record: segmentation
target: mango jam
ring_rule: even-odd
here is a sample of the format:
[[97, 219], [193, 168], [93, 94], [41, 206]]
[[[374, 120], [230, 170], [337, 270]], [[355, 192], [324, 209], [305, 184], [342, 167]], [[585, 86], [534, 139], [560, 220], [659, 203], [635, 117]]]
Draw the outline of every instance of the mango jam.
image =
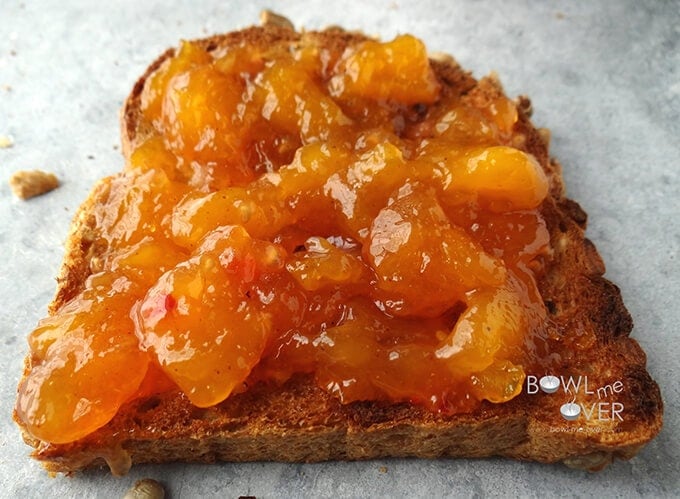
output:
[[122, 173], [107, 180], [93, 213], [96, 221], [93, 247], [99, 249], [84, 289], [30, 334], [30, 369], [20, 386], [16, 412], [30, 433], [44, 442], [63, 443], [79, 440], [107, 423], [130, 400], [179, 389], [198, 407], [213, 406], [257, 383], [280, 384], [302, 373], [345, 404], [357, 401], [410, 402], [447, 415], [472, 410], [482, 402], [503, 403], [520, 393], [526, 369], [535, 363], [535, 342], [545, 333], [546, 313], [535, 283], [548, 250], [549, 236], [539, 208], [548, 192], [548, 178], [534, 157], [511, 146], [518, 113], [513, 103], [498, 92], [480, 103], [447, 91], [434, 72], [422, 43], [409, 35], [388, 42], [366, 41], [346, 49], [317, 47], [313, 37], [267, 47], [251, 44], [210, 52], [188, 41], [148, 79], [142, 94], [142, 121], [150, 131], [134, 148]]

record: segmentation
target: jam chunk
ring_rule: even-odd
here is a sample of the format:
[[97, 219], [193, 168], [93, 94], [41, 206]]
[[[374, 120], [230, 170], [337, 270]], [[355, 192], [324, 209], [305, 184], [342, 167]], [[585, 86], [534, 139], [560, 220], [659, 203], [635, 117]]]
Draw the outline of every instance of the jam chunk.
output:
[[433, 172], [429, 180], [446, 194], [447, 201], [461, 204], [482, 203], [485, 211], [501, 212], [536, 208], [546, 196], [548, 191], [548, 180], [542, 168], [533, 157], [519, 150], [506, 146], [476, 147], [463, 147], [453, 148], [450, 142], [433, 140], [425, 144], [419, 157], [428, 159], [430, 164], [424, 168], [424, 173]]
[[172, 239], [184, 248], [195, 249], [206, 234], [221, 226], [232, 225], [238, 225], [244, 227], [251, 236], [258, 237], [271, 236], [284, 226], [290, 218], [284, 207], [279, 205], [274, 197], [260, 191], [259, 195], [240, 187], [231, 187], [207, 194], [200, 192], [193, 192], [184, 197], [174, 209], [171, 220]]
[[378, 214], [372, 224], [368, 243], [364, 248], [365, 257], [370, 262], [378, 277], [378, 294], [385, 309], [396, 315], [420, 315], [431, 316], [441, 314], [457, 302], [463, 300], [466, 291], [481, 286], [494, 286], [502, 284], [506, 272], [502, 261], [491, 256], [459, 227], [451, 225], [437, 201], [433, 191], [425, 190], [420, 184], [404, 184]]
[[156, 356], [158, 363], [169, 377], [173, 379], [195, 405], [202, 407], [213, 405], [223, 400], [245, 380], [253, 366], [258, 362], [272, 327], [272, 317], [259, 308], [260, 298], [249, 293], [249, 285], [263, 273], [279, 271], [283, 263], [283, 255], [274, 245], [253, 241], [240, 226], [228, 226], [217, 229], [206, 236], [195, 256], [163, 275], [149, 291], [134, 312], [140, 344]]
[[245, 85], [239, 78], [224, 74], [216, 70], [211, 66], [201, 66], [175, 76], [170, 80], [163, 100], [161, 117], [166, 141], [172, 151], [189, 162], [194, 161], [201, 163], [215, 162], [226, 165], [223, 175], [230, 176], [237, 174], [246, 175], [239, 152], [241, 148], [241, 135], [235, 131], [244, 126], [238, 108]]
[[16, 410], [19, 417], [26, 422], [29, 431], [40, 440], [56, 443], [65, 443], [84, 437], [109, 421], [123, 404], [135, 393], [144, 378], [149, 362], [147, 354], [139, 349], [132, 321], [126, 316], [140, 291], [127, 277], [99, 274], [88, 279], [89, 288], [73, 300], [56, 315], [43, 320], [29, 338], [31, 350], [31, 374], [20, 383]]
[[314, 291], [324, 287], [342, 284], [355, 284], [360, 282], [365, 276], [367, 269], [357, 255], [352, 255], [336, 247], [324, 238], [312, 237], [305, 242], [306, 250], [302, 256], [291, 260], [286, 267], [296, 280], [305, 290]]
[[325, 195], [333, 200], [338, 217], [354, 236], [362, 240], [366, 238], [371, 224], [380, 210], [384, 207], [391, 193], [406, 182], [413, 171], [408, 163], [404, 160], [402, 151], [395, 145], [389, 142], [381, 142], [362, 154], [346, 168], [329, 176], [322, 187]]
[[161, 117], [161, 110], [169, 81], [176, 75], [193, 68], [202, 66], [210, 63], [212, 59], [209, 53], [208, 53], [196, 44], [185, 41], [182, 44], [177, 54], [166, 62], [163, 66], [150, 77], [147, 83], [144, 87], [141, 97], [141, 108], [144, 115], [148, 120], [153, 121], [158, 125]]
[[337, 326], [329, 328], [314, 340], [319, 358], [316, 374], [318, 383], [346, 403], [358, 400], [406, 401], [424, 406], [437, 411], [452, 412], [466, 410], [476, 405], [476, 400], [456, 396], [462, 391], [469, 391], [471, 380], [464, 377], [452, 379], [445, 363], [436, 358], [433, 352], [438, 342], [436, 332], [446, 327], [445, 318], [419, 319], [391, 318], [382, 313], [371, 304], [356, 298], [349, 302], [343, 321]]
[[347, 52], [337, 65], [336, 74], [330, 82], [332, 94], [338, 96], [345, 94], [356, 95], [376, 100], [392, 100], [403, 104], [432, 103], [438, 98], [440, 86], [430, 66], [425, 47], [421, 41], [410, 35], [400, 35], [387, 44], [369, 40], [356, 49]]
[[335, 101], [325, 94], [315, 81], [315, 75], [309, 74], [304, 65], [291, 60], [288, 64], [284, 61], [269, 68], [261, 74], [257, 81], [257, 88], [254, 95], [254, 100], [262, 110], [262, 116], [278, 129], [299, 135], [304, 143], [328, 139], [352, 123]]

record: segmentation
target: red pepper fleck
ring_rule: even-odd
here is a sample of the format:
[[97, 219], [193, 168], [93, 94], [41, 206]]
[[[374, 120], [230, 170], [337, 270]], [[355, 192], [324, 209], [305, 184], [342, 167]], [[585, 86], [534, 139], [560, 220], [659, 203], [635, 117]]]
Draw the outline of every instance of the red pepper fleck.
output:
[[170, 312], [176, 309], [177, 305], [177, 301], [176, 300], [172, 295], [173, 294], [167, 294], [165, 298], [165, 304], [164, 302], [166, 312]]

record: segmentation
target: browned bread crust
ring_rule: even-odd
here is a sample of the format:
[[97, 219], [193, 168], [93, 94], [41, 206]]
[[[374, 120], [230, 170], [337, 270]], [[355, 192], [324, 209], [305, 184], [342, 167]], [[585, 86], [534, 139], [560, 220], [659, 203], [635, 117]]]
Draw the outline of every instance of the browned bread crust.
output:
[[[589, 421], [581, 431], [559, 415], [565, 397], [523, 393], [508, 403], [498, 404], [484, 403], [478, 412], [445, 416], [403, 403], [362, 402], [344, 405], [303, 376], [295, 377], [282, 386], [257, 385], [209, 409], [195, 408], [181, 392], [171, 392], [126, 404], [110, 423], [78, 442], [56, 445], [38, 441], [25, 431], [24, 439], [36, 449], [33, 454], [51, 472], [69, 472], [108, 463], [115, 475], [126, 472], [131, 463], [182, 461], [212, 462], [216, 460], [239, 461], [265, 460], [288, 461], [352, 460], [393, 456], [440, 457], [480, 457], [496, 455], [545, 462], [557, 462], [592, 470], [600, 469], [616, 458], [629, 459], [661, 430], [663, 408], [659, 388], [647, 372], [645, 355], [636, 341], [628, 337], [633, 323], [621, 300], [619, 289], [602, 277], [605, 267], [593, 244], [584, 235], [586, 215], [576, 203], [564, 197], [559, 165], [549, 158], [546, 140], [529, 122], [529, 99], [519, 98], [520, 118], [515, 130], [514, 145], [534, 155], [543, 166], [551, 181], [551, 194], [541, 208], [549, 229], [554, 255], [539, 287], [553, 323], [551, 349], [560, 355], [558, 375], [587, 375], [592, 386], [603, 386], [620, 380], [625, 388], [615, 399], [625, 407], [624, 421]], [[51, 313], [56, 312], [82, 289], [87, 276], [95, 271], [102, 249], [93, 244], [96, 226], [93, 209], [107, 197], [110, 182], [106, 178], [96, 186], [74, 219]], [[340, 47], [363, 40], [364, 36], [335, 29], [299, 34], [289, 29], [267, 26], [208, 38], [198, 42], [210, 51], [239, 43], [270, 44], [314, 36], [322, 45]], [[454, 92], [471, 99], [484, 99], [501, 88], [493, 77], [476, 81], [452, 60], [439, 59], [431, 63], [446, 92]], [[126, 158], [149, 128], [141, 118], [140, 97], [146, 79], [174, 53], [171, 48], [154, 62], [133, 88], [122, 112], [122, 139]], [[587, 348], [572, 349], [581, 338], [592, 340]]]

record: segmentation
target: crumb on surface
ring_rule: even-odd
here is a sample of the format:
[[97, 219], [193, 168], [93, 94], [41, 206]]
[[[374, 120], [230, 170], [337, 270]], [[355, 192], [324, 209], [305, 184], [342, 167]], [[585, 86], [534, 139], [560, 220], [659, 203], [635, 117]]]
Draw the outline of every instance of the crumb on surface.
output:
[[56, 188], [60, 185], [58, 178], [54, 174], [40, 170], [21, 170], [13, 173], [9, 180], [9, 184], [14, 194], [21, 199], [25, 200], [48, 192]]
[[145, 479], [139, 480], [128, 490], [123, 499], [163, 499], [165, 496], [165, 490], [161, 484], [155, 480], [147, 478]]
[[286, 29], [294, 30], [294, 26], [292, 22], [284, 16], [273, 12], [269, 10], [262, 10], [260, 13], [260, 24], [264, 26], [268, 25], [272, 25], [278, 27]]
[[379, 472], [382, 473], [387, 473], [388, 470], [386, 466], [382, 466], [379, 468]]
[[11, 148], [14, 144], [12, 137], [3, 135], [0, 135], [0, 149]]

